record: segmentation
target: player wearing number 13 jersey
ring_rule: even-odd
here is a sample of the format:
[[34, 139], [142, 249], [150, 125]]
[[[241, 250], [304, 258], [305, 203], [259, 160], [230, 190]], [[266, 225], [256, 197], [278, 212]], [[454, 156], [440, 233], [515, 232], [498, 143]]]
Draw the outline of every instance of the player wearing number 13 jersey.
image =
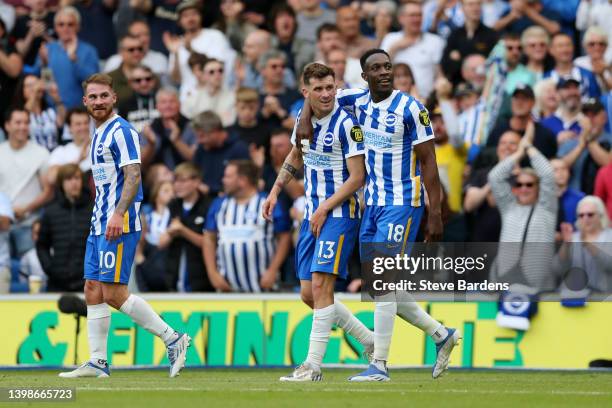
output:
[[[440, 212], [440, 187], [433, 141], [434, 137], [427, 110], [412, 96], [393, 89], [392, 65], [388, 53], [379, 49], [368, 50], [361, 58], [362, 77], [368, 84], [368, 89], [351, 89], [338, 91], [337, 98], [339, 104], [353, 111], [364, 134], [365, 160], [367, 175], [365, 189], [365, 209], [360, 230], [360, 243], [362, 262], [371, 262], [374, 255], [373, 247], [384, 248], [384, 255], [409, 254], [418, 230], [424, 210], [423, 184], [429, 193], [429, 210], [426, 240], [437, 240], [441, 234], [442, 227]], [[389, 381], [389, 375], [386, 367], [396, 313], [425, 332], [435, 341], [438, 354], [432, 374], [435, 379], [447, 369], [450, 352], [459, 339], [458, 331], [446, 328], [423, 310], [416, 302], [382, 301], [376, 297], [374, 321], [374, 360], [367, 370], [349, 379], [353, 381]], [[300, 138], [311, 137], [312, 131], [308, 125], [310, 107], [305, 105], [299, 125]]]
[[105, 74], [94, 74], [85, 81], [83, 102], [97, 126], [92, 140], [90, 154], [96, 191], [96, 198], [92, 218], [91, 230], [86, 246], [84, 275], [86, 280], [84, 292], [87, 305], [87, 320], [90, 360], [72, 371], [59, 374], [63, 378], [94, 377], [108, 377], [110, 373], [107, 361], [107, 341], [110, 323], [110, 312], [109, 305], [129, 316], [133, 321], [165, 342], [170, 363], [170, 377], [176, 376], [185, 364], [186, 353], [190, 340], [189, 336], [178, 333], [162, 320], [145, 300], [128, 292], [127, 286], [141, 229], [139, 215], [142, 192], [140, 166], [140, 151], [138, 135], [131, 124], [112, 112], [116, 101], [116, 95], [112, 87], [112, 78]]

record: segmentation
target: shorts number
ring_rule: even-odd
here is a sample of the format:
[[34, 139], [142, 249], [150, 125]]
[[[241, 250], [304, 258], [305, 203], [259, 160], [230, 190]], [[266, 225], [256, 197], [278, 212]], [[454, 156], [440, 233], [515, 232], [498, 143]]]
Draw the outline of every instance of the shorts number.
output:
[[116, 260], [115, 255], [113, 252], [107, 252], [99, 251], [99, 258], [100, 268], [105, 268], [110, 269], [114, 268]]
[[388, 226], [389, 227], [387, 240], [389, 241], [402, 242], [404, 234], [404, 230], [405, 228], [403, 225], [399, 224], [394, 225], [394, 224], [389, 223]]
[[336, 242], [334, 241], [319, 241], [319, 248], [318, 257], [321, 258], [329, 259], [333, 258], [335, 253], [334, 248]]

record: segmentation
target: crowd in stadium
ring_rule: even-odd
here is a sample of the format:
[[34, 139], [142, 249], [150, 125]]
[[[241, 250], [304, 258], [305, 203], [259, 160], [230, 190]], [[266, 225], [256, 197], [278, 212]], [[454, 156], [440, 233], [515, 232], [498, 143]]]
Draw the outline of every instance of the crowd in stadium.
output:
[[[415, 97], [428, 107], [434, 132], [439, 173], [445, 193], [443, 202], [444, 242], [611, 242], [608, 217], [612, 217], [612, 137], [609, 118], [612, 112], [612, 47], [607, 46], [612, 34], [612, 2], [605, 0], [447, 0], [400, 1], [300, 0], [279, 1], [241, 0], [1, 0], [0, 5], [0, 111], [4, 119], [0, 159], [0, 293], [23, 290], [30, 276], [42, 276], [48, 291], [83, 291], [83, 257], [95, 195], [89, 156], [93, 126], [82, 104], [82, 82], [97, 71], [107, 72], [113, 78], [119, 114], [133, 124], [141, 136], [142, 169], [146, 204], [142, 207], [143, 235], [136, 261], [136, 284], [141, 291], [182, 292], [293, 290], [298, 285], [293, 268], [294, 240], [304, 212], [304, 185], [294, 181], [284, 190], [272, 225], [261, 219], [260, 204], [292, 146], [290, 135], [303, 102], [299, 75], [306, 64], [319, 60], [334, 69], [338, 88], [365, 87], [358, 58], [370, 48], [383, 48], [394, 62], [394, 87]], [[351, 278], [338, 289], [355, 292], [360, 288], [358, 250], [354, 253]], [[220, 205], [219, 194], [254, 203], [243, 213]], [[250, 244], [236, 249], [228, 235], [249, 233]]]

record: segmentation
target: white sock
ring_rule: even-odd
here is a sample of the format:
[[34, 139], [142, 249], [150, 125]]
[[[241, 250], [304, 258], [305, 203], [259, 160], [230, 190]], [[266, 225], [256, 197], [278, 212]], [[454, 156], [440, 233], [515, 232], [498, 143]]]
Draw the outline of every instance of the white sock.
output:
[[443, 325], [441, 323], [431, 336], [435, 343], [439, 343], [443, 341], [448, 335], [449, 334], [447, 328]]
[[335, 317], [335, 304], [319, 309], [314, 309], [313, 315], [313, 319], [310, 337], [309, 351], [306, 360], [313, 368], [318, 369], [320, 368], [327, 346], [331, 330]]
[[347, 307], [337, 299], [335, 298], [334, 303], [336, 318], [336, 324], [346, 332], [356, 338], [362, 345], [367, 346], [372, 345], [374, 341], [374, 333], [367, 328], [359, 319], [357, 319]]
[[109, 307], [105, 302], [100, 304], [92, 305], [87, 305], [87, 318], [88, 340], [90, 351], [90, 361], [94, 364], [102, 367], [107, 360], [107, 342], [111, 315]]
[[145, 300], [135, 295], [131, 294], [119, 309], [121, 311], [132, 318], [134, 322], [153, 334], [162, 339], [166, 345], [168, 345], [178, 338], [178, 333], [167, 324], [161, 318], [151, 307]]
[[388, 357], [393, 330], [395, 317], [397, 312], [397, 304], [394, 302], [376, 302], [375, 306], [374, 321], [375, 328], [374, 333], [374, 359], [384, 362], [388, 361]]
[[397, 313], [402, 319], [424, 331], [428, 336], [433, 336], [436, 331], [442, 325], [434, 319], [415, 302], [397, 302]]

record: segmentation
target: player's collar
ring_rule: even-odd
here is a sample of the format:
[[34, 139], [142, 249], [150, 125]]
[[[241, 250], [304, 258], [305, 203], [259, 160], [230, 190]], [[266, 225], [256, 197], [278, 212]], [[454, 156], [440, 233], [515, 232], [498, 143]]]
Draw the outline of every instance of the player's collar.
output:
[[399, 92], [401, 92], [395, 89], [394, 89], [390, 95], [386, 98], [378, 102], [374, 102], [371, 98], [371, 93], [370, 96], [371, 104], [374, 106], [378, 107], [382, 105], [386, 105], [390, 103], [397, 94]]
[[321, 124], [325, 123], [330, 120], [330, 119], [334, 114], [340, 107], [337, 101], [338, 100], [335, 100], [333, 109], [330, 112], [330, 113], [322, 118], [318, 119], [313, 113], [312, 118], [312, 123], [315, 124]]
[[95, 129], [95, 132], [99, 133], [97, 134], [102, 134], [105, 130], [108, 125], [118, 117], [119, 116], [115, 113], [101, 125]]

